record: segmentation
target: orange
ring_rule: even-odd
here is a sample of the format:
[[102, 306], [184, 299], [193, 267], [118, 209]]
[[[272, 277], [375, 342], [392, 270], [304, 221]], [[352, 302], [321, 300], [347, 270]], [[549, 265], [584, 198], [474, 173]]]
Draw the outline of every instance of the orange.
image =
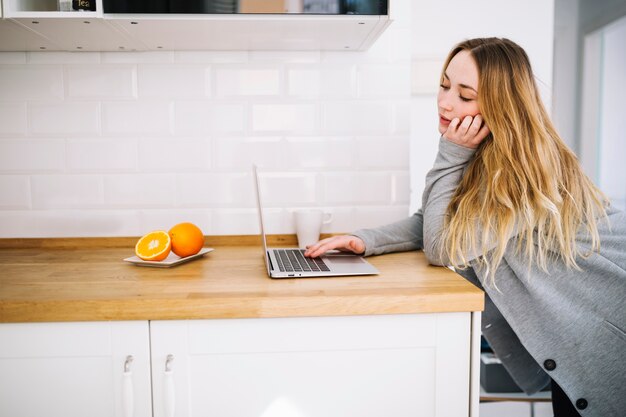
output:
[[193, 255], [199, 252], [202, 248], [204, 244], [204, 235], [200, 228], [192, 223], [186, 222], [184, 223], [180, 223], [176, 225], [169, 230], [169, 235], [171, 239], [171, 248], [174, 253], [180, 257], [184, 257]]
[[169, 255], [171, 248], [171, 240], [169, 235], [167, 232], [159, 230], [160, 231], [154, 231], [147, 234], [140, 238], [136, 244], [135, 249], [136, 255], [141, 259], [147, 261], [160, 261], [164, 259]]

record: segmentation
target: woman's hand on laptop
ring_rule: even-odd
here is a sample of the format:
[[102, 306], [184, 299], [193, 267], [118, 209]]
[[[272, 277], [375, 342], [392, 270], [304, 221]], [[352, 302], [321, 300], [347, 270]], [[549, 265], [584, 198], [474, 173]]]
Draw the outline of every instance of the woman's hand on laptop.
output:
[[320, 241], [312, 245], [308, 245], [304, 255], [308, 257], [318, 257], [330, 250], [337, 250], [351, 252], [357, 254], [361, 254], [365, 252], [365, 244], [362, 239], [351, 235], [340, 235], [320, 240]]

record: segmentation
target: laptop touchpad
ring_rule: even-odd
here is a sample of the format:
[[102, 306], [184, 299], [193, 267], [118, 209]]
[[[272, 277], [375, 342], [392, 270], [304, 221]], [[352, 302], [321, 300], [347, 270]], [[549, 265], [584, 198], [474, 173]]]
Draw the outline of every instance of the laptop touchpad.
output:
[[326, 261], [329, 261], [334, 264], [360, 264], [364, 262], [362, 258], [358, 256], [350, 255], [326, 255], [324, 257]]

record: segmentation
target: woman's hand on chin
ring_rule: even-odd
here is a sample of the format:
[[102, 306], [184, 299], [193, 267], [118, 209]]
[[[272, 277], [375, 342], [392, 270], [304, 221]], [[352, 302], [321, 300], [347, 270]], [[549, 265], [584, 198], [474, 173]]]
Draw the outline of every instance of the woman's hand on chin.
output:
[[476, 149], [488, 135], [490, 131], [486, 124], [485, 125], [481, 115], [477, 114], [476, 116], [465, 116], [462, 121], [458, 118], [453, 118], [443, 135], [446, 139], [454, 143], [467, 148]]

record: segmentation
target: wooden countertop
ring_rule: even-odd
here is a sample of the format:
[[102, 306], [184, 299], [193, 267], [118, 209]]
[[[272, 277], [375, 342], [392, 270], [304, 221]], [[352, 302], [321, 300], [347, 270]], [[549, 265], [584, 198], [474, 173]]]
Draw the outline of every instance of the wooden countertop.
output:
[[[121, 260], [134, 254], [135, 238], [17, 239], [0, 239], [0, 322], [23, 322], [235, 318], [388, 314], [474, 311], [483, 311], [484, 293], [447, 268], [429, 266], [422, 251], [391, 254], [367, 258], [382, 273], [377, 276], [292, 279], [271, 279], [267, 277], [260, 247], [252, 236], [206, 237], [206, 245], [216, 249], [204, 257], [172, 268], [138, 267]], [[274, 246], [293, 244], [293, 236], [274, 236], [270, 244]]]

